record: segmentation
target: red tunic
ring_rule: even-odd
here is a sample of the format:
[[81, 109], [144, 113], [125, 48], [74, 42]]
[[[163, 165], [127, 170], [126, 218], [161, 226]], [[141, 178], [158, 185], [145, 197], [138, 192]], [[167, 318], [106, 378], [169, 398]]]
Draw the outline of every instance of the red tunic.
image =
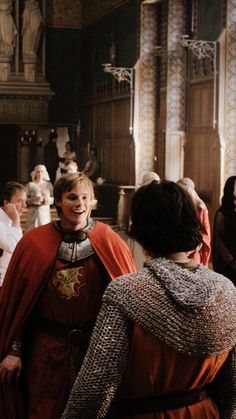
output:
[[[3, 286], [0, 303], [0, 348], [1, 360], [9, 352], [13, 339], [26, 324], [30, 314], [36, 312], [50, 320], [55, 320], [66, 325], [73, 325], [79, 322], [91, 321], [95, 320], [101, 301], [101, 297], [106, 284], [106, 275], [109, 279], [136, 270], [129, 250], [124, 241], [107, 225], [98, 222], [88, 235], [97, 254], [84, 261], [78, 266], [67, 266], [68, 270], [78, 270], [77, 275], [73, 276], [72, 287], [68, 287], [67, 274], [64, 268], [58, 261], [55, 265], [56, 256], [61, 240], [60, 234], [56, 230], [51, 223], [33, 230], [26, 234], [18, 244], [11, 261]], [[36, 332], [27, 343], [27, 354], [26, 361], [28, 381], [25, 387], [23, 382], [13, 385], [0, 385], [0, 412], [4, 419], [28, 418], [32, 419], [59, 418], [62, 412], [69, 390], [69, 375], [70, 353], [67, 341], [36, 328]], [[29, 389], [30, 403], [30, 413], [24, 413], [22, 390]]]
[[[151, 396], [165, 396], [165, 395], [188, 391], [197, 388], [201, 388], [212, 382], [216, 375], [228, 356], [228, 351], [219, 356], [199, 357], [201, 356], [190, 356], [179, 353], [161, 342], [151, 334], [145, 331], [136, 324], [132, 337], [128, 364], [124, 379], [119, 394], [120, 398], [130, 399], [143, 398]], [[133, 414], [131, 419], [216, 419], [220, 419], [219, 412], [217, 407], [212, 398], [209, 398], [189, 406], [163, 412], [138, 415]], [[126, 416], [127, 419], [131, 417]]]

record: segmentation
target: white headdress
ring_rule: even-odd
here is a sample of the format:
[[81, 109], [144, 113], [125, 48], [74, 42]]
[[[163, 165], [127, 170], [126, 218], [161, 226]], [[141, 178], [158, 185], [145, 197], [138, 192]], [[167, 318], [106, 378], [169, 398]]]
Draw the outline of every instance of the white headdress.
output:
[[160, 177], [156, 172], [150, 171], [148, 171], [144, 173], [142, 177], [141, 184], [142, 185], [146, 185], [150, 183], [155, 180], [155, 181], [160, 182]]
[[34, 169], [31, 173], [31, 177], [33, 181], [35, 179], [35, 175], [36, 171], [38, 171], [39, 170], [43, 172], [43, 176], [44, 180], [49, 181], [50, 179], [48, 172], [45, 165], [41, 164], [37, 164], [39, 165], [36, 165]]

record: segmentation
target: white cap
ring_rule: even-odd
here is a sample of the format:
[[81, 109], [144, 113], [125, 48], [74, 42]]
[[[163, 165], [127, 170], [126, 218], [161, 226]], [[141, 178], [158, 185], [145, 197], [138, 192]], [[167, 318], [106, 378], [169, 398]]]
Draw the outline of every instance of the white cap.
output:
[[144, 173], [142, 177], [141, 184], [142, 185], [146, 185], [152, 182], [153, 181], [161, 182], [160, 181], [160, 177], [156, 172], [150, 171], [148, 171]]
[[35, 172], [39, 170], [43, 172], [43, 176], [44, 180], [49, 181], [50, 179], [48, 172], [45, 165], [39, 164], [40, 165], [36, 165], [34, 169], [31, 173], [31, 177], [33, 181], [35, 178]]

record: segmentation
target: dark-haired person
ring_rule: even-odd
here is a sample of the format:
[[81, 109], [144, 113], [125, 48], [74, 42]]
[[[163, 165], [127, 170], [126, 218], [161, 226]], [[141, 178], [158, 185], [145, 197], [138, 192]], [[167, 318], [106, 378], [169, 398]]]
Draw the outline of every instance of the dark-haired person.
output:
[[21, 184], [13, 181], [9, 181], [1, 188], [0, 193], [0, 288], [2, 285], [9, 262], [16, 245], [23, 235], [20, 220], [20, 216], [23, 211], [26, 207], [26, 191], [25, 187]]
[[61, 165], [60, 164], [61, 170], [61, 174], [67, 173], [67, 171], [66, 166], [71, 162], [76, 163], [77, 161], [77, 156], [74, 148], [74, 144], [70, 141], [67, 141], [65, 144], [65, 151], [60, 159]]
[[213, 267], [215, 271], [224, 275], [230, 279], [236, 286], [236, 176], [232, 176], [227, 179], [225, 183], [221, 205], [215, 214], [213, 230], [213, 238], [212, 255]]
[[87, 176], [93, 181], [91, 182], [95, 182], [96, 180], [100, 175], [100, 163], [97, 156], [97, 148], [94, 146], [92, 146], [89, 153], [88, 159], [85, 164], [83, 169], [83, 173]]
[[49, 133], [49, 139], [47, 143], [45, 144], [43, 152], [44, 162], [48, 172], [51, 183], [54, 184], [56, 179], [56, 173], [59, 166], [59, 163], [60, 159], [57, 146], [57, 142], [58, 134], [54, 131], [53, 131]]
[[135, 192], [131, 207], [131, 234], [145, 249], [149, 256], [142, 270], [119, 278], [108, 286], [103, 297], [103, 301], [84, 362], [78, 375], [62, 418], [67, 419], [125, 418], [140, 419], [224, 419], [235, 418], [236, 410], [236, 379], [235, 356], [236, 330], [236, 289], [228, 279], [187, 258], [185, 253], [199, 246], [201, 236], [198, 220], [190, 197], [182, 188], [173, 182], [164, 181], [143, 186]]
[[[70, 388], [82, 362], [97, 315], [100, 308], [102, 295], [109, 281], [122, 274], [134, 271], [135, 267], [128, 246], [110, 226], [96, 221], [89, 217], [93, 196], [93, 183], [81, 172], [62, 176], [54, 185], [54, 199], [60, 220], [33, 229], [25, 234], [17, 246], [13, 255], [4, 281], [0, 303], [0, 417], [6, 419], [18, 418], [23, 419], [58, 419], [61, 415], [69, 395]], [[26, 406], [22, 404], [26, 399]]]

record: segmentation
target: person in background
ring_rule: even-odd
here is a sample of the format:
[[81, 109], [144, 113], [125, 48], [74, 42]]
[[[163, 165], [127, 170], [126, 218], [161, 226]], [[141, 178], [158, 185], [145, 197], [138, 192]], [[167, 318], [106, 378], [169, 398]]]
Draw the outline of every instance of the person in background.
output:
[[220, 206], [215, 215], [213, 227], [213, 233], [212, 256], [213, 268], [215, 271], [224, 275], [228, 278], [236, 285], [236, 176], [231, 176], [226, 181], [224, 187], [223, 195]]
[[76, 163], [77, 159], [76, 152], [75, 152], [73, 143], [71, 141], [67, 141], [65, 144], [65, 151], [60, 159], [60, 162], [62, 162], [60, 168], [61, 166], [61, 174], [66, 173], [66, 164], [72, 161]]
[[[0, 299], [0, 416], [5, 419], [18, 417], [22, 419], [59, 419], [66, 403], [72, 383], [81, 365], [98, 312], [100, 308], [102, 295], [108, 283], [121, 274], [136, 271], [128, 246], [110, 226], [93, 220], [89, 215], [93, 196], [93, 184], [83, 173], [75, 173], [59, 177], [54, 186], [54, 198], [59, 220], [34, 229], [24, 235], [16, 248], [6, 275]], [[26, 399], [26, 406], [22, 405]]]
[[140, 186], [148, 184], [152, 182], [153, 181], [155, 181], [159, 183], [160, 181], [160, 176], [155, 172], [152, 171], [148, 171], [144, 173], [141, 180], [140, 185]]
[[195, 185], [191, 178], [187, 177], [180, 179], [176, 182], [189, 193], [193, 201], [197, 216], [200, 222], [201, 226], [202, 242], [197, 249], [190, 253], [190, 258], [194, 259], [198, 263], [200, 263], [207, 266], [208, 265], [211, 253], [211, 234], [210, 223], [209, 219], [208, 210], [205, 204], [202, 200], [197, 193], [195, 189]]
[[[137, 267], [137, 269], [142, 269], [143, 265], [147, 258], [147, 255], [143, 248], [138, 242], [131, 238], [129, 238], [129, 245], [134, 259]], [[152, 182], [156, 182], [159, 183], [160, 181], [160, 176], [155, 172], [151, 171], [147, 171], [142, 175], [141, 179], [140, 186], [148, 184]]]
[[6, 271], [13, 252], [17, 243], [23, 235], [20, 220], [20, 216], [26, 207], [26, 192], [25, 188], [22, 184], [13, 181], [9, 181], [1, 188], [0, 193], [0, 287], [2, 286]]
[[48, 171], [51, 183], [54, 184], [56, 179], [56, 173], [59, 166], [59, 162], [60, 158], [59, 157], [58, 150], [56, 142], [57, 142], [58, 135], [55, 131], [51, 131], [49, 135], [49, 141], [45, 144], [43, 152], [44, 160], [44, 162]]
[[104, 294], [101, 307], [86, 356], [75, 382], [62, 419], [114, 418], [151, 419], [178, 419], [182, 418], [195, 419], [234, 419], [236, 412], [236, 372], [235, 355], [236, 333], [236, 290], [230, 280], [187, 258], [188, 250], [197, 247], [201, 241], [201, 233], [193, 204], [188, 194], [174, 182], [161, 181], [140, 187], [134, 195], [131, 206], [131, 227], [130, 234], [144, 247], [150, 257], [141, 271], [122, 276], [108, 286]]
[[73, 173], [77, 173], [78, 171], [78, 166], [76, 162], [71, 160], [69, 160], [65, 162], [64, 167], [65, 174]]
[[100, 175], [100, 164], [97, 157], [97, 148], [94, 146], [92, 146], [90, 150], [89, 157], [83, 169], [83, 173], [87, 176], [93, 181], [91, 182], [95, 182], [96, 180]]
[[35, 167], [31, 174], [32, 181], [26, 185], [27, 195], [27, 200], [28, 214], [26, 224], [26, 232], [34, 228], [47, 223], [51, 221], [50, 209], [50, 205], [52, 205], [54, 200], [53, 197], [53, 187], [50, 181], [48, 173], [45, 166], [41, 164], [35, 166]]

